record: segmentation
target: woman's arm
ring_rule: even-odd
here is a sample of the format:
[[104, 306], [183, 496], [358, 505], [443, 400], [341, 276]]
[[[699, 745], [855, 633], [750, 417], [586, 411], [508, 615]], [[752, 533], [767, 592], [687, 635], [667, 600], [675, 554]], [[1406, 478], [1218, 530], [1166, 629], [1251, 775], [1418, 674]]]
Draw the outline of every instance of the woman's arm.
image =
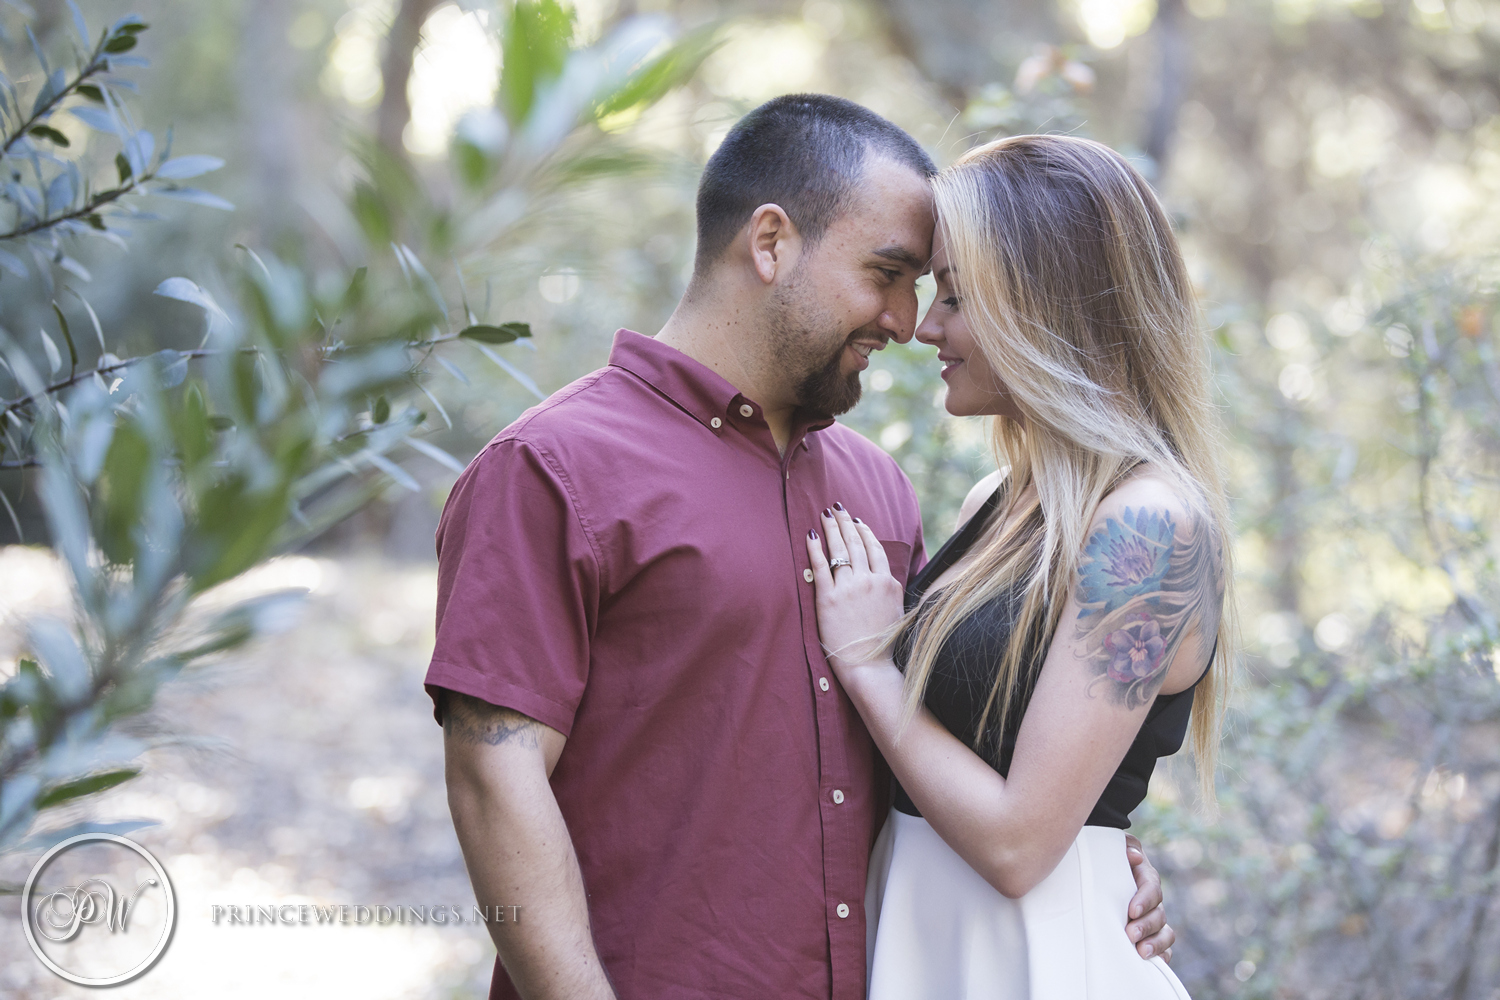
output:
[[820, 631], [838, 676], [903, 788], [942, 838], [998, 890], [1011, 897], [1022, 896], [1051, 872], [1076, 836], [1135, 737], [1157, 692], [1186, 689], [1197, 677], [1208, 655], [1197, 633], [1211, 634], [1217, 624], [1217, 550], [1207, 531], [1160, 482], [1138, 480], [1112, 493], [1091, 528], [1082, 563], [1022, 724], [1008, 779], [1003, 778], [924, 709], [897, 738], [905, 681], [885, 650], [874, 649], [867, 637], [880, 633], [901, 615], [901, 590], [888, 572], [880, 546], [868, 529], [841, 512], [825, 522], [831, 556], [849, 558], [852, 565], [831, 575], [820, 544], [810, 539], [809, 552], [817, 584]]

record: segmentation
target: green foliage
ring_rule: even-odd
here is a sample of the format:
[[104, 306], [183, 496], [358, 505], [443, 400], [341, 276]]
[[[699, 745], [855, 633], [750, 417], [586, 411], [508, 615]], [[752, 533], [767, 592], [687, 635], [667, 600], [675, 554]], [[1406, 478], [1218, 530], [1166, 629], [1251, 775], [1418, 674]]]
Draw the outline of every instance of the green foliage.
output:
[[[1158, 862], [1172, 882], [1189, 965], [1181, 971], [1201, 989], [1275, 998], [1316, 982], [1338, 997], [1466, 996], [1461, 984], [1490, 976], [1483, 959], [1494, 932], [1482, 918], [1497, 885], [1496, 841], [1500, 794], [1492, 735], [1500, 721], [1500, 574], [1495, 531], [1500, 522], [1500, 369], [1497, 365], [1495, 276], [1468, 268], [1412, 266], [1376, 243], [1366, 256], [1386, 261], [1368, 277], [1383, 299], [1360, 330], [1316, 339], [1326, 371], [1343, 374], [1321, 397], [1289, 410], [1269, 400], [1253, 353], [1224, 357], [1242, 484], [1268, 480], [1276, 454], [1266, 440], [1294, 442], [1310, 474], [1296, 507], [1256, 519], [1249, 495], [1241, 518], [1247, 539], [1276, 538], [1294, 513], [1307, 602], [1294, 611], [1278, 609], [1261, 560], [1241, 559], [1252, 658], [1228, 728], [1216, 818], [1190, 809], [1169, 775], [1141, 815], [1140, 837], [1165, 847]], [[1335, 970], [1321, 964], [1329, 954], [1341, 956]], [[1227, 976], [1238, 967], [1247, 987]]]
[[512, 123], [519, 124], [526, 121], [531, 112], [539, 90], [558, 79], [567, 63], [574, 26], [574, 11], [553, 0], [519, 0], [513, 6], [503, 45], [503, 63], [500, 92], [505, 112]]
[[[149, 65], [145, 59], [125, 53], [135, 48], [146, 24], [132, 19], [120, 20], [91, 45], [80, 15], [76, 25], [88, 54], [80, 56], [71, 74], [61, 67], [46, 72], [28, 107], [16, 85], [0, 73], [0, 162], [11, 174], [10, 182], [0, 186], [0, 203], [9, 204], [13, 221], [9, 229], [0, 233], [0, 272], [25, 281], [30, 272], [22, 252], [30, 249], [38, 279], [50, 292], [53, 280], [52, 263], [86, 282], [88, 272], [62, 250], [64, 238], [91, 237], [123, 245], [117, 221], [141, 213], [134, 200], [149, 194], [224, 209], [233, 207], [221, 198], [177, 183], [184, 178], [207, 170], [223, 165], [214, 157], [190, 157], [168, 162], [170, 135], [159, 153], [153, 133], [135, 128], [123, 108], [123, 93], [134, 85], [116, 74], [122, 69]], [[93, 184], [89, 164], [60, 159], [40, 143], [62, 150], [71, 147], [68, 138], [49, 121], [63, 111], [120, 143], [114, 158], [117, 180]], [[49, 70], [38, 49], [34, 51], [44, 70]], [[16, 168], [18, 163], [31, 168], [27, 174]]]
[[[420, 488], [398, 460], [404, 448], [459, 471], [464, 464], [420, 436], [432, 429], [429, 408], [448, 426], [448, 414], [427, 385], [430, 360], [466, 382], [461, 366], [444, 356], [462, 340], [536, 396], [541, 389], [493, 348], [532, 338], [528, 323], [491, 320], [489, 301], [476, 313], [458, 274], [454, 297], [422, 259], [451, 259], [513, 236], [538, 199], [557, 194], [556, 173], [607, 138], [592, 126], [599, 106], [634, 106], [656, 99], [689, 68], [681, 59], [667, 72], [645, 57], [667, 43], [658, 33], [604, 50], [571, 50], [571, 14], [550, 2], [518, 5], [507, 30], [506, 111], [522, 142], [485, 143], [469, 191], [480, 205], [443, 205], [410, 166], [370, 143], [355, 148], [365, 174], [351, 194], [351, 210], [369, 244], [369, 262], [333, 280], [243, 246], [224, 302], [189, 277], [168, 277], [154, 291], [202, 317], [204, 334], [198, 348], [119, 357], [106, 351], [106, 332], [82, 296], [99, 344], [98, 362], [80, 371], [79, 344], [60, 305], [51, 307], [66, 354], [42, 331], [43, 365], [0, 330], [0, 368], [16, 386], [0, 403], [0, 468], [34, 468], [52, 543], [71, 573], [78, 609], [74, 624], [41, 618], [26, 626], [30, 655], [0, 688], [0, 853], [21, 845], [40, 813], [133, 778], [146, 741], [127, 735], [133, 717], [150, 708], [158, 687], [185, 669], [239, 647], [274, 625], [296, 592], [257, 597], [209, 617], [196, 598], [269, 558], [309, 541], [393, 486]], [[103, 236], [124, 246], [114, 221], [146, 193], [221, 208], [229, 203], [178, 183], [224, 165], [216, 156], [170, 156], [170, 136], [159, 153], [153, 135], [128, 125], [115, 69], [145, 63], [129, 53], [147, 27], [139, 18], [126, 18], [105, 32], [71, 75], [45, 66], [31, 112], [22, 117], [16, 88], [0, 79], [0, 123], [7, 129], [6, 156], [26, 159], [35, 169], [36, 186], [5, 184], [0, 195], [16, 207], [17, 228], [0, 235], [0, 244], [48, 248], [35, 269], [0, 250], [0, 268], [55, 295], [51, 264], [78, 275], [83, 269], [60, 252], [66, 238]], [[117, 181], [91, 186], [88, 165], [58, 160], [36, 143], [59, 145], [45, 121], [63, 110], [120, 144], [113, 157]], [[632, 89], [623, 105], [616, 88]]]
[[511, 342], [519, 338], [528, 338], [532, 336], [529, 324], [512, 322], [496, 326], [477, 324], [466, 328], [459, 332], [459, 336], [483, 343], [492, 344], [502, 344]]
[[111, 788], [138, 775], [141, 768], [130, 767], [110, 770], [57, 784], [51, 787], [36, 800], [36, 807], [40, 810], [56, 806], [73, 799]]

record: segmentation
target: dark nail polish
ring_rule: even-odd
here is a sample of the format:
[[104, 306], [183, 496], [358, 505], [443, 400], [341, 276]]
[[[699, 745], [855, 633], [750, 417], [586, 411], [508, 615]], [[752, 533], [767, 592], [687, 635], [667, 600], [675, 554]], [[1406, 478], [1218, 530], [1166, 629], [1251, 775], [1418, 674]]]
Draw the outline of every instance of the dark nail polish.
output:
[[846, 510], [841, 503], [837, 502], [834, 505], [834, 509], [842, 512]]
[[833, 518], [833, 512], [831, 508], [825, 508], [822, 513], [825, 518]]
[[809, 538], [813, 540], [817, 540], [819, 536], [815, 530], [810, 530], [808, 534]]
[[858, 517], [854, 517], [856, 518], [853, 518], [853, 522], [857, 524], [861, 524], [865, 523], [863, 522]]

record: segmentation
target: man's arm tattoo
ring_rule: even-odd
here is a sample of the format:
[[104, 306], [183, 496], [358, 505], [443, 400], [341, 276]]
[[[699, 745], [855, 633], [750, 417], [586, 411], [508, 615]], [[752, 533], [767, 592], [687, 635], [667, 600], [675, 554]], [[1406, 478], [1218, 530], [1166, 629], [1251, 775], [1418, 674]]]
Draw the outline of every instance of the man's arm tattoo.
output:
[[1089, 691], [1099, 685], [1113, 702], [1132, 709], [1148, 703], [1155, 697], [1183, 640], [1195, 630], [1205, 643], [1217, 635], [1224, 588], [1221, 540], [1210, 522], [1201, 516], [1174, 517], [1170, 511], [1127, 507], [1119, 519], [1109, 518], [1088, 538], [1080, 565], [1076, 596], [1081, 607], [1074, 634], [1087, 661], [1098, 674]]
[[463, 743], [496, 745], [507, 744], [533, 749], [539, 746], [537, 721], [517, 711], [494, 705], [477, 698], [453, 691], [447, 691], [444, 696], [445, 707], [443, 728], [448, 736]]

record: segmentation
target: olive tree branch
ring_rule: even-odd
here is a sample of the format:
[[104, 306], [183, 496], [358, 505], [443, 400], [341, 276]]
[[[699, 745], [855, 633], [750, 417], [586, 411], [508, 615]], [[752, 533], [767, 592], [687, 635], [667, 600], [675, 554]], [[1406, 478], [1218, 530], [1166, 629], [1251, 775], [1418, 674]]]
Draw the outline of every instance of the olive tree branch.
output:
[[16, 131], [6, 138], [0, 149], [0, 157], [8, 155], [12, 146], [33, 127], [48, 118], [62, 100], [73, 93], [93, 76], [108, 69], [108, 58], [104, 50], [112, 37], [107, 31], [96, 46], [87, 63], [77, 77], [60, 89], [58, 93], [46, 102], [18, 127]]
[[126, 194], [134, 193], [142, 184], [154, 179], [154, 173], [149, 172], [140, 178], [132, 178], [126, 185], [98, 193], [84, 205], [58, 216], [41, 218], [34, 222], [5, 233], [0, 233], [0, 241], [24, 237], [40, 231], [52, 228], [64, 222], [86, 218]]

